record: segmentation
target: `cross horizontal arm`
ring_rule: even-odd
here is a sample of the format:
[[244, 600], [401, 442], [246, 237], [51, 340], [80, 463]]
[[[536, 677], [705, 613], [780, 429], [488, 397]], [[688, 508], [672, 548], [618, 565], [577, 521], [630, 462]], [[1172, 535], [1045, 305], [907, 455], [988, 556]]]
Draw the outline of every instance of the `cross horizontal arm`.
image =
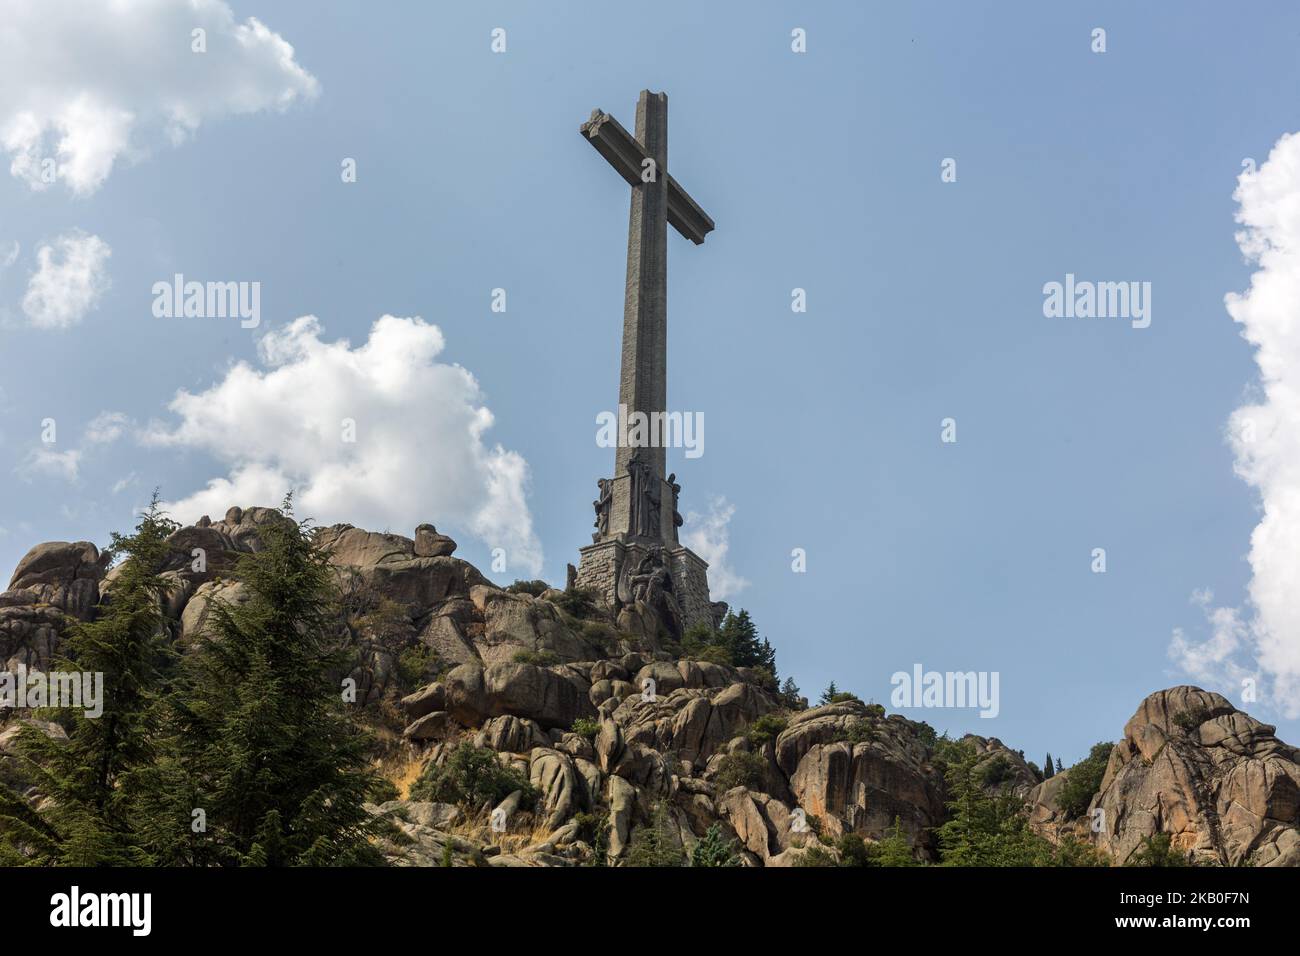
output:
[[[580, 127], [580, 132], [631, 186], [640, 186], [644, 160], [649, 156], [639, 142], [609, 114], [598, 109], [593, 111], [591, 118]], [[681, 235], [700, 245], [708, 233], [714, 229], [715, 223], [671, 176], [667, 174], [667, 220]]]

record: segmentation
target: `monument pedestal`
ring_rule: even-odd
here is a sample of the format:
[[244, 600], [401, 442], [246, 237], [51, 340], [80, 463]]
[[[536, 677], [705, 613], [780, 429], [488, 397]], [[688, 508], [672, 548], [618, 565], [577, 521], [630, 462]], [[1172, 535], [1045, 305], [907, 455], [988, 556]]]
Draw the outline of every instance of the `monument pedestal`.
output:
[[577, 587], [590, 589], [613, 608], [629, 602], [618, 597], [620, 577], [626, 582], [646, 557], [658, 550], [672, 579], [674, 599], [681, 614], [683, 631], [699, 623], [715, 626], [713, 609], [709, 599], [706, 562], [688, 548], [679, 544], [668, 545], [636, 538], [615, 537], [580, 548], [580, 561], [576, 581]]

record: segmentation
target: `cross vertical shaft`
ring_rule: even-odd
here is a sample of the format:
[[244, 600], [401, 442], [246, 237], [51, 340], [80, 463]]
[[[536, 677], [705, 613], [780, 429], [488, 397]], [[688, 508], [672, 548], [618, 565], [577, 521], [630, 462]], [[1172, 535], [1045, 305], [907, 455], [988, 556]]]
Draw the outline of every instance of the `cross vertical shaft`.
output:
[[[642, 90], [636, 111], [635, 136], [649, 158], [654, 159], [653, 180], [638, 182], [631, 191], [619, 401], [629, 412], [641, 412], [648, 416], [666, 411], [667, 318], [666, 314], [668, 178], [667, 174], [667, 95]], [[620, 444], [616, 451], [615, 476], [626, 475], [628, 461], [636, 451], [650, 467], [654, 480], [665, 477], [665, 452], [660, 440], [648, 448], [637, 449]]]

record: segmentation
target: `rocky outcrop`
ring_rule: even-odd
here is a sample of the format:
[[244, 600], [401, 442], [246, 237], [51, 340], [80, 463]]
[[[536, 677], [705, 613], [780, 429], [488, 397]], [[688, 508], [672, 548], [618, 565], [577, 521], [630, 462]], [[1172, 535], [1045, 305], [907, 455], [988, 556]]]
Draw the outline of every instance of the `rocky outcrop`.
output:
[[[740, 861], [751, 866], [795, 866], [845, 833], [876, 841], [897, 823], [919, 860], [936, 860], [935, 830], [946, 818], [945, 748], [927, 727], [854, 700], [791, 712], [762, 672], [679, 658], [650, 608], [592, 608], [579, 595], [532, 586], [499, 588], [455, 554], [456, 542], [426, 523], [411, 538], [339, 524], [318, 530], [342, 594], [337, 639], [355, 655], [352, 671], [360, 705], [384, 716], [390, 747], [422, 764], [440, 764], [462, 744], [488, 749], [512, 774], [505, 832], [491, 829], [484, 808], [397, 800], [370, 808], [391, 826], [382, 846], [392, 862], [408, 865], [546, 866], [590, 863], [601, 845], [612, 861], [623, 859], [640, 829], [655, 819], [686, 852], [714, 825], [736, 844]], [[1071, 819], [1059, 804], [1071, 770], [1040, 782], [1021, 754], [994, 738], [966, 736], [985, 787], [1023, 800], [1031, 828], [1058, 843], [1068, 836], [1089, 842], [1122, 864], [1153, 834], [1164, 833], [1203, 863], [1300, 866], [1300, 753], [1217, 693], [1176, 686], [1145, 699], [1113, 749], [1088, 813]], [[0, 597], [0, 656], [10, 669], [48, 667], [71, 621], [91, 620], [112, 594], [118, 575], [92, 543], [51, 542], [30, 550]], [[167, 626], [181, 651], [207, 631], [214, 607], [247, 600], [240, 560], [261, 550], [268, 526], [285, 519], [274, 508], [231, 508], [220, 521], [202, 520], [169, 536], [163, 572], [173, 586], [166, 602]], [[18, 722], [0, 725], [0, 767], [9, 767]]]
[[944, 795], [942, 775], [930, 765], [930, 752], [917, 733], [915, 724], [899, 716], [880, 717], [860, 702], [852, 701], [815, 708], [793, 716], [787, 729], [776, 739], [775, 761], [788, 780], [793, 798], [807, 815], [819, 817], [830, 833], [852, 832], [878, 839], [896, 821], [921, 855], [932, 856], [932, 829], [943, 821]]
[[1191, 852], [1199, 861], [1224, 865], [1300, 866], [1300, 752], [1277, 739], [1274, 728], [1250, 717], [1218, 694], [1183, 685], [1149, 695], [1126, 725], [1123, 738], [1113, 749], [1100, 790], [1089, 808], [1102, 810], [1102, 828], [1096, 843], [1119, 863], [1127, 859], [1151, 834], [1168, 833], [1173, 846]]
[[19, 563], [6, 590], [0, 594], [0, 662], [10, 671], [19, 669], [46, 670], [57, 649], [61, 636], [70, 619], [91, 620], [100, 597], [100, 585], [107, 571], [108, 558], [89, 542], [49, 542], [32, 548]]

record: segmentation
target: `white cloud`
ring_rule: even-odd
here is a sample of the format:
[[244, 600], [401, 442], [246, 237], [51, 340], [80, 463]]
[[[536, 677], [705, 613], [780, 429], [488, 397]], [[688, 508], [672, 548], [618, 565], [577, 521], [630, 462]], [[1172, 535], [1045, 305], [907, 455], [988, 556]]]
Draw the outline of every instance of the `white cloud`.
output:
[[0, 264], [0, 268], [7, 268], [11, 266], [16, 262], [20, 252], [21, 247], [18, 241], [14, 240], [9, 248], [5, 253]]
[[735, 572], [729, 561], [729, 523], [736, 509], [723, 497], [716, 497], [710, 500], [708, 514], [702, 515], [690, 510], [685, 517], [681, 538], [684, 544], [709, 563], [708, 574], [710, 594], [714, 600], [728, 600], [734, 597], [749, 585], [749, 581]]
[[[71, 0], [7, 0], [0, 37], [0, 145], [11, 155], [11, 173], [38, 189], [46, 188], [45, 161], [53, 159], [57, 177], [77, 195], [88, 195], [100, 187], [120, 158], [138, 159], [161, 141], [177, 145], [193, 135], [202, 122], [221, 117], [283, 108], [318, 94], [318, 82], [295, 61], [293, 47], [252, 16], [240, 24], [224, 0], [133, 0], [129, 2], [82, 3]], [[192, 52], [192, 30], [206, 30], [206, 53]]]
[[132, 472], [114, 483], [111, 489], [112, 494], [117, 495], [128, 488], [138, 484], [139, 478], [137, 472]]
[[76, 481], [79, 476], [82, 452], [76, 448], [65, 451], [56, 451], [46, 446], [40, 446], [33, 449], [27, 456], [19, 471], [26, 480], [31, 481], [33, 477], [40, 475], [59, 478], [68, 481]]
[[[387, 528], [410, 535], [418, 523], [432, 521], [441, 529], [463, 529], [491, 547], [504, 547], [509, 568], [534, 575], [540, 571], [543, 555], [526, 501], [529, 468], [521, 455], [483, 441], [494, 419], [473, 376], [461, 367], [434, 361], [445, 345], [440, 329], [419, 319], [383, 316], [373, 324], [367, 342], [354, 349], [348, 341], [324, 342], [317, 318], [307, 315], [261, 339], [260, 351], [265, 371], [240, 362], [223, 379], [198, 395], [181, 390], [168, 407], [180, 419], [175, 425], [153, 424], [142, 436], [147, 444], [203, 449], [228, 469], [202, 489], [165, 507], [179, 520], [193, 521], [203, 514], [221, 516], [230, 506], [277, 505], [287, 490], [295, 489], [296, 511], [321, 523], [347, 522], [375, 530]], [[344, 441], [344, 420], [355, 421], [355, 442]]]
[[105, 411], [95, 417], [87, 426], [85, 433], [85, 441], [96, 444], [105, 444], [114, 442], [121, 437], [131, 420], [124, 413]]
[[111, 248], [99, 237], [75, 230], [56, 238], [52, 244], [42, 243], [37, 250], [38, 269], [31, 276], [22, 303], [23, 310], [34, 327], [46, 329], [64, 329], [76, 324], [95, 306], [110, 285], [106, 264], [111, 254]]
[[1267, 161], [1254, 172], [1242, 172], [1234, 196], [1239, 205], [1235, 220], [1243, 227], [1235, 236], [1245, 257], [1258, 265], [1246, 293], [1225, 296], [1227, 310], [1255, 351], [1260, 380], [1259, 400], [1236, 409], [1229, 422], [1229, 439], [1235, 453], [1235, 472], [1260, 493], [1262, 516], [1251, 537], [1248, 620], [1241, 625], [1236, 609], [1209, 610], [1214, 635], [1201, 645], [1190, 645], [1177, 634], [1171, 650], [1189, 668], [1218, 673], [1227, 679], [1257, 669], [1270, 687], [1273, 704], [1289, 718], [1300, 717], [1300, 602], [1296, 583], [1300, 580], [1300, 324], [1295, 317], [1300, 295], [1300, 134], [1286, 134], [1275, 145]]

